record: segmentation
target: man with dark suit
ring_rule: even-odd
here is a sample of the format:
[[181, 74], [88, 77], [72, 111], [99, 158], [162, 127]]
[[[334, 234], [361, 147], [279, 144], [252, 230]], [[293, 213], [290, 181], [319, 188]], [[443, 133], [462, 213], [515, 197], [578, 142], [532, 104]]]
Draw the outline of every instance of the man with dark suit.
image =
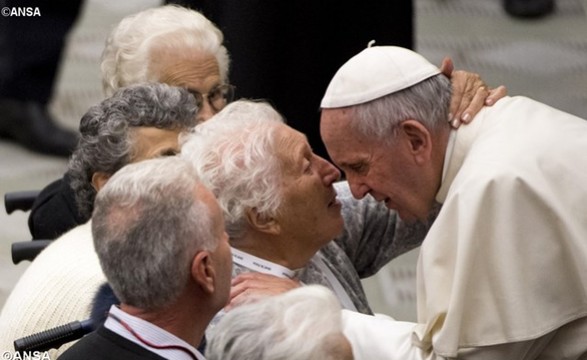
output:
[[178, 156], [148, 160], [126, 166], [115, 174], [101, 190], [96, 199], [92, 223], [92, 233], [100, 264], [114, 293], [121, 303], [111, 307], [104, 324], [63, 353], [60, 359], [189, 359], [204, 360], [202, 354], [196, 349], [210, 320], [227, 302], [230, 286], [232, 259], [222, 213], [214, 196], [196, 179], [193, 168]]

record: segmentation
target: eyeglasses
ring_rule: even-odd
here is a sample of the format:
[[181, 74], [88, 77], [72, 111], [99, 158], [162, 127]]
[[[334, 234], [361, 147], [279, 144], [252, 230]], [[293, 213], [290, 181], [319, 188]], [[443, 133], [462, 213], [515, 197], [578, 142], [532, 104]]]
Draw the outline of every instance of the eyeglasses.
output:
[[213, 88], [209, 93], [203, 94], [194, 90], [187, 89], [194, 97], [196, 99], [196, 103], [199, 109], [201, 109], [205, 98], [209, 104], [215, 111], [219, 111], [226, 106], [226, 105], [234, 100], [234, 96], [235, 86], [228, 84], [224, 84]]

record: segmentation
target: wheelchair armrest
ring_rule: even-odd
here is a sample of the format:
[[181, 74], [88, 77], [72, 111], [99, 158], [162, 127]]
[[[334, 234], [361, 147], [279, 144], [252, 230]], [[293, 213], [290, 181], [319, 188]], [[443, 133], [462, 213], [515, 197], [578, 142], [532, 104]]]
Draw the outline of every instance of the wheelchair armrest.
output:
[[5, 207], [7, 214], [11, 214], [13, 211], [18, 210], [26, 211], [30, 210], [36, 198], [39, 194], [41, 190], [32, 190], [30, 191], [20, 191], [7, 193], [4, 195], [4, 199]]
[[79, 339], [90, 332], [94, 331], [94, 325], [91, 319], [81, 321], [76, 321], [37, 333], [15, 340], [13, 344], [16, 351], [20, 352], [47, 351], [51, 349], [56, 349], [69, 342]]
[[13, 264], [17, 264], [24, 260], [32, 261], [44, 248], [50, 244], [54, 240], [35, 240], [33, 241], [24, 241], [20, 242], [12, 243], [11, 248], [12, 258]]

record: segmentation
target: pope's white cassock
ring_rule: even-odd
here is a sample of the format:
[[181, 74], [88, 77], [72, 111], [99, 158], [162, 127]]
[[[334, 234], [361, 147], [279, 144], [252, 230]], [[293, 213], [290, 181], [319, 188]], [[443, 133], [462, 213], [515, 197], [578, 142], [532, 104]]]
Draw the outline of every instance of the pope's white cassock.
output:
[[[396, 323], [362, 316], [346, 316], [345, 331], [360, 358], [385, 359], [442, 359], [446, 358], [473, 359], [587, 359], [587, 121], [523, 97], [506, 97], [491, 107], [484, 108], [471, 124], [452, 132], [446, 152], [442, 184], [436, 198], [444, 206], [422, 245], [418, 266], [418, 324]], [[379, 346], [386, 339], [389, 346]], [[377, 340], [378, 346], [370, 346]]]

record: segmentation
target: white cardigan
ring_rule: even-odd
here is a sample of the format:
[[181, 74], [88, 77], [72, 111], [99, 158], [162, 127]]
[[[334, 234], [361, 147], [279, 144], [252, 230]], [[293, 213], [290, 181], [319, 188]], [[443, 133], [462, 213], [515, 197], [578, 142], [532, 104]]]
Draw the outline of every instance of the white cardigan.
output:
[[[90, 315], [92, 301], [96, 291], [100, 285], [106, 281], [101, 269], [93, 244], [90, 221], [73, 229], [60, 237], [38, 255], [19, 280], [6, 302], [0, 315], [0, 349], [9, 351], [13, 349], [14, 340], [61, 325], [74, 321], [87, 319]], [[59, 351], [53, 350], [48, 353], [53, 360], [74, 343], [72, 342], [61, 347]]]

